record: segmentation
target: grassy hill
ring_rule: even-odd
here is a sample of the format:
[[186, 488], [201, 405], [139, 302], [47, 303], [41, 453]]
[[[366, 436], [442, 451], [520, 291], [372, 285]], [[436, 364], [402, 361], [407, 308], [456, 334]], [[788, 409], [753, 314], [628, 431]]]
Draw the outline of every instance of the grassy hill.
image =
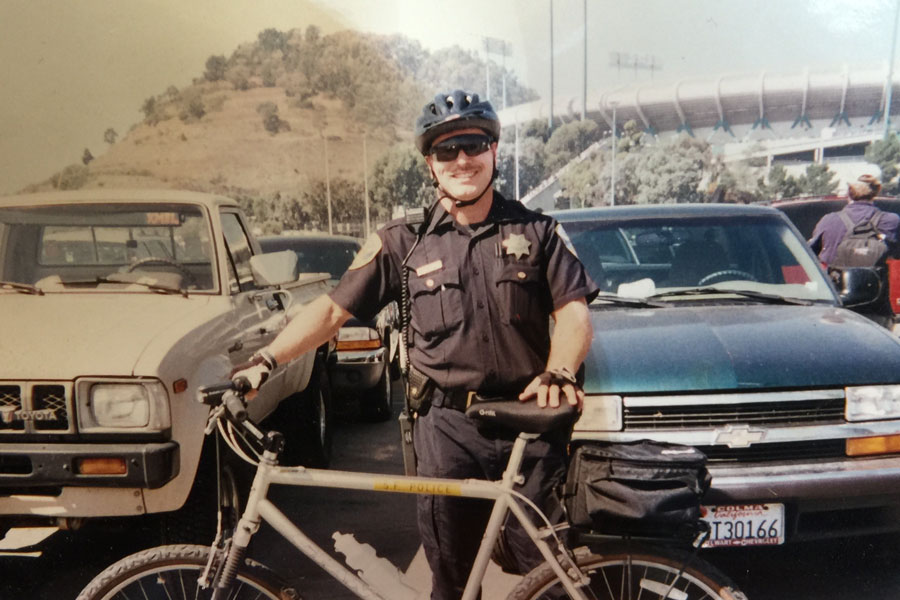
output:
[[[403, 36], [380, 36], [348, 31], [322, 36], [314, 26], [282, 33], [271, 28], [260, 33], [256, 41], [242, 45], [229, 56], [209, 56], [203, 74], [181, 90], [174, 86], [146, 100], [142, 108], [145, 118], [123, 136], [113, 135], [107, 148], [93, 159], [72, 165], [43, 182], [27, 187], [25, 192], [51, 189], [161, 187], [222, 193], [246, 200], [300, 198], [325, 179], [327, 169], [331, 181], [344, 180], [361, 185], [365, 173], [390, 149], [399, 144], [411, 147], [414, 117], [435, 90], [461, 88], [479, 90], [484, 84], [485, 65], [477, 55], [456, 47], [430, 52]], [[515, 76], [507, 72], [507, 91], [514, 102], [535, 98], [534, 92], [517, 84]], [[491, 69], [499, 85], [504, 69], [493, 63]], [[365, 162], [362, 139], [366, 141]]]

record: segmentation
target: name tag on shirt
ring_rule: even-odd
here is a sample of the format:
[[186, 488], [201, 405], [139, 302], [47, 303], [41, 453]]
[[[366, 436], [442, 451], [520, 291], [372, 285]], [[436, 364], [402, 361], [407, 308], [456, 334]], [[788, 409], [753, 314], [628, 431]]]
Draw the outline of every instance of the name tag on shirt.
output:
[[415, 272], [420, 277], [433, 272], [440, 270], [443, 266], [442, 262], [440, 259], [424, 265], [417, 268]]

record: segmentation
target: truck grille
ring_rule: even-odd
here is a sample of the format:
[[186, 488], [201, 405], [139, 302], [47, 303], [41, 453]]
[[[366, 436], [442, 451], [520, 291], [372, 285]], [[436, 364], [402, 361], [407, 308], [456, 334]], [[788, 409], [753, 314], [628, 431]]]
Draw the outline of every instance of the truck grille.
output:
[[47, 382], [0, 382], [0, 436], [7, 435], [38, 433], [68, 433], [75, 432], [70, 417], [71, 411], [69, 399], [71, 398], [71, 384]]
[[[624, 430], [632, 434], [665, 430], [691, 430], [697, 432], [718, 429], [731, 425], [764, 428], [818, 426], [844, 423], [845, 395], [843, 389], [780, 392], [752, 392], [742, 393], [627, 397], [623, 399]], [[747, 446], [730, 447], [726, 445], [697, 446], [707, 455], [710, 463], [743, 463], [773, 461], [822, 460], [845, 457], [845, 439], [827, 439], [777, 443], [753, 443]]]
[[823, 390], [817, 391], [720, 394], [708, 395], [635, 397], [625, 397], [624, 402], [624, 425], [626, 430], [682, 429], [699, 429], [737, 423], [769, 427], [838, 424], [843, 423], [845, 400], [843, 390]]
[[846, 458], [845, 449], [845, 440], [841, 439], [821, 440], [797, 442], [755, 444], [745, 448], [730, 448], [726, 446], [697, 446], [707, 457], [710, 464], [743, 462], [745, 463], [754, 462], [777, 461], [781, 462], [818, 460]]

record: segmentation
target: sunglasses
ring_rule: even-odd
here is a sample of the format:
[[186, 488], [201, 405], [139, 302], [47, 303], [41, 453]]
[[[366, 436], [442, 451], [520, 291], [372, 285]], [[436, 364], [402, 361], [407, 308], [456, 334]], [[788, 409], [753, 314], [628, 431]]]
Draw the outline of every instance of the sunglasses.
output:
[[461, 149], [468, 157], [475, 157], [481, 155], [490, 148], [492, 141], [489, 137], [476, 134], [467, 134], [446, 139], [432, 146], [429, 152], [438, 162], [447, 162], [456, 160]]

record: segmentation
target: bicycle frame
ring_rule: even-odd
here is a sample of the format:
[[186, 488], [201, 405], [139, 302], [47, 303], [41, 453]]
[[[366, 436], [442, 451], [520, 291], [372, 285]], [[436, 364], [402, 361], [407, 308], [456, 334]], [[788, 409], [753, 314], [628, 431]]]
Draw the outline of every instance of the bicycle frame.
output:
[[448, 479], [411, 476], [398, 476], [346, 471], [336, 471], [278, 466], [275, 462], [278, 455], [267, 450], [258, 465], [245, 510], [234, 534], [232, 547], [245, 548], [263, 520], [300, 551], [363, 600], [389, 600], [321, 548], [305, 534], [267, 498], [270, 485], [363, 490], [392, 493], [428, 494], [494, 500], [494, 506], [461, 600], [475, 600], [505, 518], [510, 511], [518, 520], [573, 599], [586, 600], [566, 571], [578, 573], [578, 569], [563, 567], [545, 540], [543, 534], [533, 523], [514, 496], [514, 486], [520, 479], [520, 471], [525, 445], [538, 435], [521, 433], [515, 440], [507, 467], [500, 481]]

